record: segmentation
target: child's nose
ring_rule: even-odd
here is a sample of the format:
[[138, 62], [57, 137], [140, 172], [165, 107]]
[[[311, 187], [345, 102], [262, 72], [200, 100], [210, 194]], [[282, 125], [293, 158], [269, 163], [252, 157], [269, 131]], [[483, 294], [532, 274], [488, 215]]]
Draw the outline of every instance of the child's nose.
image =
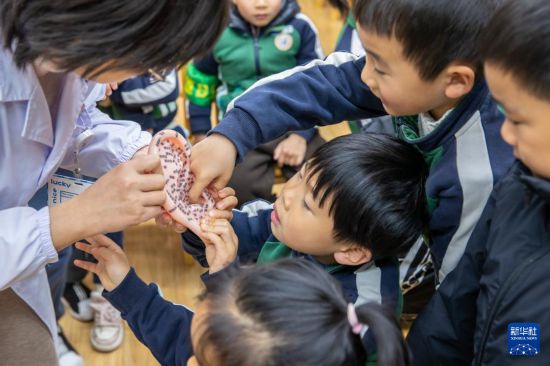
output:
[[501, 135], [504, 141], [508, 144], [515, 147], [516, 141], [515, 135], [512, 130], [513, 128], [511, 122], [507, 119], [506, 118], [501, 128]]
[[361, 73], [361, 80], [371, 89], [376, 89], [376, 82], [372, 76], [372, 72], [370, 69], [371, 67], [367, 57], [365, 65]]
[[289, 186], [287, 182], [281, 191], [282, 201], [285, 210], [289, 210], [293, 201], [295, 195], [295, 191], [292, 186]]
[[255, 6], [261, 8], [263, 8], [267, 6], [267, 0], [256, 0]]

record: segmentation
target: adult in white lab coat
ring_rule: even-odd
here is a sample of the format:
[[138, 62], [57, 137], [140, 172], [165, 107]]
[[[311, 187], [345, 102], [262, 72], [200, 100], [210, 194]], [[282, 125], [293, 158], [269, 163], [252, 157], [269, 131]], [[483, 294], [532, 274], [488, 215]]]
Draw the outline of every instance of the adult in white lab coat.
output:
[[[98, 233], [117, 231], [157, 216], [162, 212], [164, 177], [160, 174], [152, 174], [159, 166], [159, 157], [140, 154], [150, 141], [150, 135], [141, 131], [139, 125], [128, 121], [114, 121], [96, 109], [95, 102], [105, 94], [105, 88], [100, 83], [118, 82], [149, 70], [156, 75], [186, 62], [194, 55], [205, 51], [213, 43], [223, 27], [227, 9], [216, 0], [144, 1], [123, 0], [119, 1], [3, 0], [0, 4], [0, 28], [3, 42], [0, 57], [0, 350], [3, 365], [28, 364], [57, 365], [52, 336], [56, 333], [54, 315], [44, 266], [57, 260], [57, 251], [78, 240]], [[78, 197], [58, 206], [36, 210], [27, 207], [28, 201], [60, 166], [91, 176], [104, 176]]]

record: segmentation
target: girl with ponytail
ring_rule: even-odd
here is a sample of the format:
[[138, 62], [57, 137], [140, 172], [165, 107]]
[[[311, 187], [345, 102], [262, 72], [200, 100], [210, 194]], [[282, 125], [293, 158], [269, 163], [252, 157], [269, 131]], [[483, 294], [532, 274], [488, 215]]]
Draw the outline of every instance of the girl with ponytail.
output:
[[104, 295], [121, 313], [138, 339], [148, 347], [162, 365], [237, 366], [256, 366], [295, 365], [306, 366], [365, 365], [368, 356], [359, 337], [369, 327], [377, 345], [377, 364], [387, 366], [409, 366], [409, 355], [393, 312], [377, 304], [371, 303], [356, 306], [345, 301], [340, 284], [327, 273], [312, 262], [296, 259], [287, 259], [261, 266], [239, 267], [232, 265], [222, 270], [227, 265], [226, 258], [232, 258], [235, 248], [221, 241], [211, 244], [206, 256], [210, 263], [210, 274], [205, 279], [205, 289], [199, 300], [195, 314], [183, 306], [172, 304], [161, 297], [156, 285], [144, 283], [130, 266], [123, 250], [105, 236], [99, 236], [88, 240], [90, 244], [77, 243], [77, 247], [95, 257], [99, 263], [76, 261], [77, 265], [98, 274], [106, 290]]

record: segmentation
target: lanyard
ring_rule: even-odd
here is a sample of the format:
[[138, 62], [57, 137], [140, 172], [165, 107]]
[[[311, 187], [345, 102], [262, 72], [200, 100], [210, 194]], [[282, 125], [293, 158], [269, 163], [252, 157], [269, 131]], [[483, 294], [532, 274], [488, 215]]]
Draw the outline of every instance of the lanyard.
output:
[[94, 132], [90, 129], [86, 129], [80, 134], [76, 138], [76, 146], [74, 152], [74, 163], [75, 167], [73, 172], [76, 178], [82, 178], [81, 170], [79, 160], [79, 156], [80, 152], [86, 145], [94, 135]]

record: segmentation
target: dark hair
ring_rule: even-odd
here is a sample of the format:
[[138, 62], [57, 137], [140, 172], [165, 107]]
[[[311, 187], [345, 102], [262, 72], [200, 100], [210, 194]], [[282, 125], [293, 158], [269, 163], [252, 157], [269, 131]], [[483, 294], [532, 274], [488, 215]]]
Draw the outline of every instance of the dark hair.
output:
[[550, 100], [550, 3], [546, 0], [524, 0], [520, 1], [509, 1], [499, 10], [490, 23], [482, 42], [483, 56], [485, 61], [493, 64], [512, 74], [522, 84], [524, 88], [535, 96], [543, 100]]
[[344, 18], [348, 15], [350, 9], [349, 5], [348, 0], [327, 0], [329, 4], [333, 7], [337, 9], [341, 16]]
[[[215, 354], [215, 363], [226, 366], [272, 366], [296, 365], [307, 366], [364, 365], [367, 355], [359, 336], [353, 333], [347, 319], [347, 305], [339, 283], [314, 263], [299, 259], [286, 259], [264, 265], [236, 269], [231, 267], [217, 274], [215, 278], [206, 282], [206, 289], [201, 298], [208, 303], [208, 316], [199, 328], [199, 348], [194, 350], [197, 359], [206, 365], [205, 354]], [[367, 304], [355, 307], [359, 322], [369, 326], [376, 340], [378, 364], [397, 366], [409, 364], [409, 355], [393, 312], [376, 304]]]
[[482, 66], [480, 52], [478, 46], [479, 38], [484, 31], [486, 25], [494, 13], [500, 0], [355, 0], [353, 11], [355, 17], [360, 25], [365, 29], [387, 37], [394, 36], [401, 43], [405, 57], [416, 65], [421, 78], [428, 81], [434, 79], [449, 65], [453, 62], [461, 62], [469, 64], [474, 67], [479, 77], [482, 73]]
[[360, 244], [372, 250], [374, 258], [393, 256], [412, 245], [422, 233], [426, 222], [426, 208], [424, 186], [427, 173], [427, 168], [421, 153], [413, 146], [388, 135], [364, 133], [343, 136], [333, 140], [320, 147], [308, 162], [306, 173], [307, 179], [318, 178], [312, 191], [314, 199], [318, 200], [321, 207], [330, 199], [330, 214], [334, 221], [334, 239]]
[[170, 69], [183, 64], [196, 55], [206, 52], [212, 47], [225, 25], [228, 14], [229, 4], [228, 0], [115, 0], [1, 0], [0, 5], [0, 24], [4, 47], [13, 49], [15, 63], [20, 67], [32, 62], [40, 57], [53, 61], [64, 70], [73, 70], [79, 67], [85, 67], [85, 76], [92, 76], [107, 69], [98, 69], [102, 65], [114, 61], [110, 70], [119, 70], [124, 69], [145, 72], [151, 68]]

